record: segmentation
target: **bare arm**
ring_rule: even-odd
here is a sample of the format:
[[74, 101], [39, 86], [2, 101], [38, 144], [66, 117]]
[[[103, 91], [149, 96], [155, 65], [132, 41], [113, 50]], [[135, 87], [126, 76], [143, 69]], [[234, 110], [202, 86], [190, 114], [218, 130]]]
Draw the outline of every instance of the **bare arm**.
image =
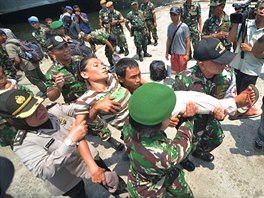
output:
[[171, 43], [171, 40], [167, 37], [166, 45], [166, 49], [165, 56], [166, 60], [169, 60], [168, 55], [169, 51], [169, 47]]
[[259, 38], [257, 42], [253, 45], [252, 52], [254, 55], [255, 56], [258, 58], [264, 58], [264, 35], [260, 38]]
[[202, 17], [200, 16], [199, 15], [198, 20], [199, 30], [198, 30], [201, 34], [202, 30]]
[[228, 36], [228, 40], [231, 42], [236, 42], [237, 40], [237, 36], [238, 24], [233, 24]]

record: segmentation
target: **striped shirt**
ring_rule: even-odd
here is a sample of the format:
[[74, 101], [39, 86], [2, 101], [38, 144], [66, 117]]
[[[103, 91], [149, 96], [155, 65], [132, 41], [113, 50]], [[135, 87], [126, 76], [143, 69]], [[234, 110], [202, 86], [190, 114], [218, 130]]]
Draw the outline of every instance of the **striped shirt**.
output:
[[90, 108], [94, 105], [99, 101], [111, 96], [112, 96], [116, 97], [112, 100], [120, 103], [120, 111], [114, 114], [110, 114], [102, 112], [99, 112], [98, 115], [100, 118], [114, 127], [120, 130], [121, 130], [125, 122], [128, 117], [128, 102], [131, 95], [129, 91], [125, 88], [120, 85], [115, 74], [108, 74], [108, 77], [107, 82], [108, 86], [106, 90], [101, 92], [97, 92], [92, 90], [88, 90], [79, 98], [78, 99], [76, 103], [75, 112], [76, 115], [83, 114], [87, 114]]

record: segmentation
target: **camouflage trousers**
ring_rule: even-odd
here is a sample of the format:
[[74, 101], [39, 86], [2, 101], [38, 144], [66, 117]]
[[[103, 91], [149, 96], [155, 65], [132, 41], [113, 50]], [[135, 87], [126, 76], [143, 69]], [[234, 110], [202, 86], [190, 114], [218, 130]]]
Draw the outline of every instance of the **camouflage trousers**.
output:
[[88, 125], [88, 132], [90, 132], [91, 131], [93, 135], [98, 135], [100, 137], [102, 141], [107, 141], [110, 137], [111, 139], [111, 132], [107, 127], [107, 123], [103, 122], [100, 118], [96, 118], [96, 120], [92, 122], [89, 122]]
[[174, 197], [181, 198], [192, 198], [193, 196], [192, 192], [186, 181], [184, 177], [184, 172], [181, 170], [179, 170], [179, 174], [177, 178], [173, 181], [169, 181], [166, 177], [163, 184], [159, 184], [159, 182], [155, 183], [150, 182], [141, 180], [140, 178], [135, 175], [133, 175], [130, 171], [128, 177], [127, 188], [129, 193], [132, 198], [136, 198], [143, 197], [141, 198], [149, 197], [153, 197], [176, 198]]
[[111, 27], [111, 32], [115, 37], [116, 41], [116, 45], [122, 48], [126, 48], [127, 50], [128, 46], [127, 41], [125, 35], [123, 31], [123, 27], [121, 25], [120, 27], [118, 26], [116, 27]]
[[[8, 124], [3, 123], [1, 124], [0, 125], [0, 146], [9, 146], [13, 145], [13, 142], [15, 138], [17, 131], [14, 127], [9, 126]], [[1, 116], [0, 118], [1, 120]]]
[[147, 35], [145, 31], [134, 31], [133, 36], [134, 34], [134, 43], [136, 47], [136, 50], [138, 55], [141, 54], [142, 50], [144, 51], [142, 52], [147, 52], [147, 45], [148, 41], [147, 39]]
[[191, 31], [190, 29], [190, 36], [193, 48], [201, 39], [201, 36], [199, 32], [197, 31], [199, 30], [195, 31]]
[[112, 60], [112, 56], [113, 52], [106, 44], [105, 49], [105, 55], [107, 58], [110, 65], [113, 66]]
[[213, 151], [216, 148], [223, 142], [224, 135], [221, 127], [221, 123], [212, 116], [204, 116], [202, 117], [204, 118], [198, 117], [195, 118], [194, 129], [193, 146], [192, 150], [199, 155]]
[[16, 76], [17, 72], [15, 68], [11, 65], [7, 65], [9, 66], [4, 66], [3, 68], [7, 77], [7, 78], [16, 79]]
[[151, 40], [151, 33], [154, 40], [158, 40], [157, 29], [154, 25], [154, 21], [152, 19], [150, 20], [146, 20], [146, 24], [149, 32], [148, 39], [149, 40]]

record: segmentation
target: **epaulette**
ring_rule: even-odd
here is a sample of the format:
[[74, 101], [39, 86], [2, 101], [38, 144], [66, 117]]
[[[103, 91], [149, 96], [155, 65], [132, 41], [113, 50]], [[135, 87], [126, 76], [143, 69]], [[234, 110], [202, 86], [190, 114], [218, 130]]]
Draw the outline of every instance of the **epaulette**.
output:
[[25, 137], [27, 133], [27, 131], [26, 131], [22, 130], [24, 131], [19, 131], [16, 135], [15, 139], [14, 140], [13, 146], [17, 146], [22, 144]]

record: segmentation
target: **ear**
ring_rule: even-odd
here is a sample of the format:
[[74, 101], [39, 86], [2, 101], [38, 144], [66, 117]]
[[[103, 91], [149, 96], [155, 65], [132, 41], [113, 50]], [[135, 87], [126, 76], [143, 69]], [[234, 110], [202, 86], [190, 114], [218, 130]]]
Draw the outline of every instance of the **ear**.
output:
[[123, 83], [124, 81], [123, 77], [122, 77], [118, 75], [118, 77], [119, 83]]
[[81, 77], [85, 79], [86, 80], [88, 80], [89, 76], [87, 72], [84, 71], [80, 73]]

